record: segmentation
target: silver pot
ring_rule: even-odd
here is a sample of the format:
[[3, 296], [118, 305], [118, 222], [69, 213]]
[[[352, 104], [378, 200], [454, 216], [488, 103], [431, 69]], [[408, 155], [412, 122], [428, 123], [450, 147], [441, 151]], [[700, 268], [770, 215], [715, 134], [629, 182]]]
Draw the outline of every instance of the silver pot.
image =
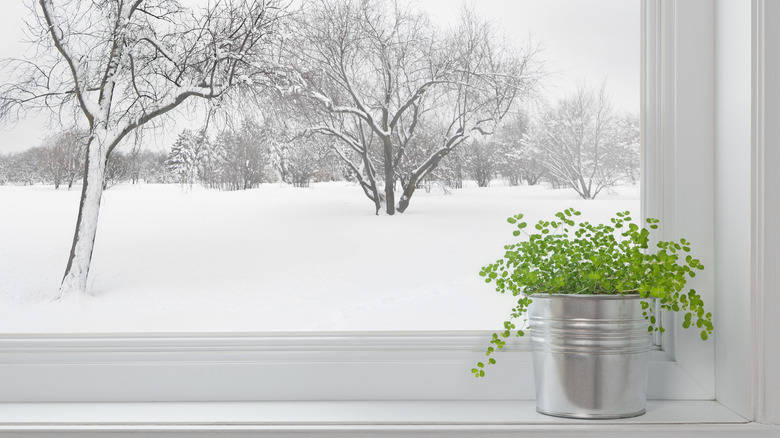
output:
[[644, 414], [645, 410], [649, 356], [651, 338], [647, 331], [648, 324], [642, 315], [639, 296], [572, 295], [540, 294], [531, 296], [533, 301], [528, 310], [537, 399], [537, 411], [543, 414], [570, 418], [603, 419], [625, 418]]

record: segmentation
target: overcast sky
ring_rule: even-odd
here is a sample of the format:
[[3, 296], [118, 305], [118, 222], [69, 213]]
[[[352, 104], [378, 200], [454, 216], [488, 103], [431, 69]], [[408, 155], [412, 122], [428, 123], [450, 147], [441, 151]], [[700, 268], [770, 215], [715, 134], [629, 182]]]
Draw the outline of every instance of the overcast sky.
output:
[[[580, 82], [597, 87], [605, 79], [615, 106], [622, 110], [638, 113], [640, 93], [640, 0], [466, 0], [483, 16], [496, 22], [507, 35], [522, 44], [529, 38], [543, 46], [542, 56], [558, 74], [550, 81], [548, 93], [552, 96], [560, 97], [573, 89]], [[459, 11], [455, 0], [416, 0], [440, 23], [453, 22], [457, 19]]]
[[[552, 99], [563, 96], [581, 83], [597, 86], [606, 79], [611, 97], [617, 109], [638, 113], [640, 89], [640, 0], [469, 0], [480, 15], [496, 22], [508, 37], [522, 43], [530, 37], [543, 46], [542, 56], [557, 73], [549, 82], [546, 93]], [[20, 56], [24, 51], [22, 27], [29, 10], [23, 5], [31, 0], [5, 0], [0, 18], [0, 58]], [[31, 117], [10, 127], [0, 127], [0, 153], [18, 151], [39, 145], [50, 131], [44, 119]], [[444, 26], [457, 20], [460, 4], [455, 0], [415, 0], [421, 7], [429, 12], [435, 22]]]

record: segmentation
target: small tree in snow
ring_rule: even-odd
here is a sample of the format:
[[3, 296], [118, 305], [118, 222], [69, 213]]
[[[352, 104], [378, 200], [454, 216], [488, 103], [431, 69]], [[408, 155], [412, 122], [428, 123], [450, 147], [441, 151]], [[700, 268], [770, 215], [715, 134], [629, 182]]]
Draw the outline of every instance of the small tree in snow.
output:
[[57, 190], [61, 183], [66, 183], [69, 190], [73, 184], [83, 173], [84, 149], [88, 140], [85, 132], [74, 129], [69, 129], [56, 134], [49, 138], [44, 145], [45, 151], [45, 167], [47, 176], [51, 179]]
[[517, 186], [525, 180], [527, 184], [532, 185], [537, 183], [540, 176], [535, 170], [532, 152], [525, 142], [525, 138], [529, 125], [529, 117], [525, 111], [506, 117], [492, 139], [495, 144], [496, 169], [510, 186]]
[[167, 172], [175, 176], [177, 182], [183, 186], [187, 186], [191, 188], [198, 176], [198, 169], [200, 164], [201, 156], [205, 147], [205, 137], [201, 134], [195, 134], [189, 130], [184, 130], [178, 137], [166, 159], [165, 164]]
[[333, 169], [326, 169], [327, 165], [332, 163], [326, 162], [329, 158], [327, 140], [320, 137], [311, 137], [299, 136], [283, 146], [284, 160], [286, 164], [289, 178], [289, 183], [296, 187], [308, 187], [311, 182], [319, 177], [325, 180], [331, 180], [334, 178]]
[[222, 189], [227, 190], [244, 190], [256, 187], [262, 182], [267, 179], [266, 170], [269, 164], [269, 156], [267, 135], [258, 124], [248, 119], [244, 119], [239, 129], [226, 129], [219, 133], [210, 151], [217, 166]]
[[555, 108], [545, 111], [531, 128], [527, 137], [527, 144], [532, 148], [539, 151], [541, 160], [553, 180], [571, 187], [584, 199], [593, 199], [604, 189], [618, 184], [627, 180], [628, 161], [638, 158], [639, 144], [638, 124], [622, 123], [620, 118], [616, 116], [606, 94], [605, 85], [596, 91], [581, 86], [572, 97], [561, 100]]
[[441, 162], [436, 171], [439, 180], [446, 186], [450, 188], [459, 189], [463, 188], [464, 174], [464, 160], [462, 150], [456, 150], [446, 156]]
[[311, 182], [344, 180], [346, 171], [342, 162], [333, 151], [332, 139], [321, 136], [315, 136], [306, 132], [306, 127], [293, 118], [286, 118], [282, 120], [268, 120], [264, 127], [267, 134], [267, 139], [270, 162], [277, 176], [278, 181], [291, 184], [295, 187], [308, 187]]
[[147, 150], [142, 150], [138, 148], [134, 148], [128, 155], [131, 183], [136, 184], [141, 182], [150, 183], [158, 183], [167, 182], [166, 177], [166, 168], [165, 163], [169, 155], [164, 152], [158, 152]]
[[131, 164], [131, 160], [129, 156], [119, 151], [114, 151], [109, 158], [106, 166], [103, 184], [103, 189], [106, 190], [118, 184], [122, 183], [131, 179], [132, 171]]
[[9, 158], [4, 154], [0, 154], [0, 185], [5, 185], [9, 180], [10, 171]]
[[631, 114], [625, 114], [617, 117], [615, 126], [617, 139], [616, 143], [617, 145], [614, 157], [618, 166], [624, 168], [623, 172], [627, 180], [634, 184], [639, 180], [640, 162], [640, 140], [641, 131], [639, 118], [635, 115]]
[[44, 183], [48, 180], [51, 181], [47, 168], [47, 151], [45, 147], [35, 147], [24, 151], [9, 155], [8, 160], [10, 171], [9, 176], [9, 180], [22, 185], [33, 185], [39, 183]]
[[470, 142], [463, 146], [465, 168], [470, 178], [477, 182], [478, 187], [488, 187], [491, 181], [497, 172], [499, 159], [498, 155], [497, 144], [492, 139], [480, 138], [475, 138]]

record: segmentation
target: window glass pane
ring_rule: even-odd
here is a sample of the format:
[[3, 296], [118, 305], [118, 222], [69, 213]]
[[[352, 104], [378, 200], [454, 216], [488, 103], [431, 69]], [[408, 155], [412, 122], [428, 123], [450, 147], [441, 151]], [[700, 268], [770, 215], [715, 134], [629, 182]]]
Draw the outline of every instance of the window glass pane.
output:
[[[639, 216], [639, 0], [482, 0], [459, 9], [446, 0], [408, 2], [318, 0], [282, 16], [260, 66], [246, 64], [229, 98], [181, 106], [141, 135], [130, 134], [109, 156], [86, 292], [69, 291], [57, 300], [71, 250], [82, 191], [87, 126], [74, 98], [51, 108], [59, 122], [27, 105], [8, 107], [20, 122], [5, 127], [0, 142], [0, 332], [23, 332], [489, 330], [499, 329], [515, 298], [499, 295], [477, 275], [481, 267], [503, 256], [503, 246], [516, 240], [505, 218], [523, 212], [530, 224], [573, 206], [590, 222], [606, 222], [615, 212], [628, 210]], [[9, 6], [2, 19], [2, 57], [29, 57], [36, 66], [53, 66], [64, 94], [73, 93], [72, 81], [44, 32], [42, 44], [18, 44], [25, 16], [33, 30], [43, 22], [21, 6]], [[138, 63], [179, 71], [159, 58], [197, 44], [174, 36], [141, 38], [144, 25], [162, 35], [170, 30], [150, 10], [126, 44], [139, 46], [122, 58], [120, 69], [143, 71], [161, 87], [171, 85]], [[126, 98], [146, 86], [128, 72], [116, 82], [125, 99], [115, 105], [141, 114], [149, 110]], [[11, 86], [32, 87], [16, 70], [3, 70], [5, 97], [17, 96]], [[72, 51], [84, 50], [87, 39], [71, 36]], [[232, 46], [212, 41], [216, 56], [230, 52]], [[74, 3], [63, 7], [62, 20], [76, 17]], [[79, 28], [97, 34], [104, 19]], [[96, 56], [82, 66], [87, 71], [102, 60]], [[82, 15], [114, 12], [92, 10], [82, 4]], [[387, 178], [394, 179], [394, 190], [386, 191]], [[249, 56], [238, 49], [229, 56]]]

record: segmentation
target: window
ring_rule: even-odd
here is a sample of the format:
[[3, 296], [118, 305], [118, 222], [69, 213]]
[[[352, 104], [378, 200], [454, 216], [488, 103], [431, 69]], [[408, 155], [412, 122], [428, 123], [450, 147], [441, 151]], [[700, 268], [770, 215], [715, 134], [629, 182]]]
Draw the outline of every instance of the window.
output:
[[[282, 399], [344, 399], [449, 400], [467, 398], [474, 400], [512, 400], [532, 398], [530, 365], [522, 349], [505, 355], [502, 363], [512, 366], [494, 370], [495, 380], [475, 381], [460, 370], [472, 360], [479, 333], [365, 334], [341, 334], [246, 336], [229, 335], [82, 336], [59, 338], [6, 336], [0, 339], [0, 357], [3, 361], [3, 401], [231, 400]], [[746, 41], [745, 19], [748, 8], [743, 2], [719, 9], [709, 2], [645, 2], [645, 97], [646, 119], [644, 135], [663, 147], [647, 151], [649, 174], [663, 176], [658, 195], [656, 206], [663, 219], [675, 226], [663, 232], [696, 233], [712, 237], [723, 225], [723, 213], [712, 205], [735, 193], [715, 196], [712, 187], [725, 176], [714, 165], [715, 159], [731, 149], [716, 147], [724, 137], [713, 127], [714, 120], [742, 107], [725, 105], [723, 92], [711, 65], [715, 65], [721, 75], [742, 67], [716, 65], [714, 50], [737, 50], [714, 43], [715, 38], [734, 31], [743, 45]], [[726, 330], [716, 333], [717, 355], [711, 343], [703, 344], [677, 332], [671, 342], [672, 358], [656, 356], [651, 374], [652, 399], [715, 399], [748, 419], [754, 419], [749, 385], [727, 383], [749, 377], [748, 360], [759, 361], [770, 370], [778, 355], [775, 347], [743, 331], [751, 318], [735, 305], [730, 315], [715, 322]], [[725, 292], [714, 275], [703, 279], [699, 289], [722, 304], [726, 292], [734, 295], [739, 306], [750, 301], [749, 287]], [[753, 390], [764, 395], [762, 421], [778, 421], [776, 398], [770, 371], [758, 372], [768, 386], [753, 386]], [[626, 433], [662, 433], [672, 436], [704, 430], [709, 426], [616, 426]], [[727, 271], [742, 259], [742, 251], [728, 256], [732, 248], [713, 244], [710, 264]], [[771, 427], [718, 425], [714, 433], [770, 435], [777, 431]], [[780, 17], [771, 6], [761, 3], [756, 17], [762, 26]], [[763, 38], [763, 27], [753, 26], [753, 40], [767, 45], [767, 51], [758, 51], [760, 60], [770, 52], [774, 40]], [[759, 330], [771, 329], [773, 319], [753, 312]], [[757, 202], [761, 205], [776, 196], [769, 184]], [[742, 354], [743, 345], [753, 342], [760, 354]], [[767, 312], [777, 307], [771, 293], [764, 293], [766, 300]], [[751, 178], [751, 169], [737, 168], [737, 179]], [[110, 388], [91, 386], [89, 382], [115, 382]], [[761, 100], [773, 91], [759, 86]], [[768, 167], [778, 159], [770, 154], [766, 158]], [[759, 63], [758, 73], [772, 68]], [[770, 250], [763, 260], [772, 260]], [[771, 274], [761, 274], [771, 282]]]
[[[300, 12], [302, 39], [287, 43], [303, 54], [296, 71], [309, 73], [305, 96], [315, 96], [306, 105], [266, 95], [255, 119], [238, 107], [216, 112], [202, 134], [179, 114], [158, 130], [120, 144], [110, 156], [87, 289], [91, 297], [71, 303], [47, 303], [57, 293], [78, 207], [83, 138], [76, 128], [43, 140], [14, 137], [14, 142], [45, 145], [4, 157], [9, 183], [0, 188], [8, 213], [0, 224], [3, 246], [0, 331], [9, 333], [415, 331], [487, 330], [500, 328], [514, 298], [497, 296], [477, 275], [478, 269], [501, 255], [503, 245], [513, 238], [504, 218], [522, 212], [533, 222], [574, 206], [592, 222], [604, 222], [617, 211], [632, 210], [639, 220], [639, 0], [482, 2], [456, 9], [448, 2], [430, 0], [392, 10], [392, 2], [330, 2], [338, 11], [320, 5]], [[392, 139], [397, 193], [385, 194], [381, 166], [387, 161], [379, 144], [380, 133], [358, 115], [323, 109], [320, 95], [346, 108], [373, 102], [380, 73], [408, 75], [390, 105], [399, 117]], [[362, 32], [359, 38], [388, 43], [396, 52], [375, 52], [372, 45], [361, 46], [350, 60], [359, 65], [335, 85], [320, 77], [336, 77], [329, 59], [320, 60], [338, 40], [324, 31], [341, 16], [336, 28]], [[374, 197], [396, 196], [399, 211], [404, 197], [413, 197], [404, 215], [373, 217], [376, 210], [363, 191]], [[351, 122], [370, 133], [365, 157], [345, 146], [342, 135], [359, 137]], [[446, 67], [462, 57], [485, 65], [460, 78], [462, 67]], [[372, 16], [401, 35], [388, 38], [370, 28]], [[516, 99], [479, 90], [495, 85], [515, 87]], [[375, 56], [395, 57], [398, 67], [372, 68]], [[436, 150], [448, 153], [437, 165], [418, 173]], [[484, 76], [484, 82], [464, 92], [457, 87]], [[402, 111], [413, 90], [425, 94]], [[578, 123], [586, 127], [584, 135], [565, 128]], [[349, 99], [343, 88], [358, 89], [359, 98]], [[453, 120], [449, 109], [467, 107]], [[451, 71], [428, 77], [433, 67]], [[440, 138], [450, 139], [451, 149], [442, 148]], [[474, 50], [456, 49], [473, 40]], [[440, 61], [436, 52], [454, 52]], [[84, 29], [84, 36], [93, 33], [94, 23]], [[98, 11], [82, 5], [84, 15]], [[297, 54], [284, 51], [291, 64]]]

